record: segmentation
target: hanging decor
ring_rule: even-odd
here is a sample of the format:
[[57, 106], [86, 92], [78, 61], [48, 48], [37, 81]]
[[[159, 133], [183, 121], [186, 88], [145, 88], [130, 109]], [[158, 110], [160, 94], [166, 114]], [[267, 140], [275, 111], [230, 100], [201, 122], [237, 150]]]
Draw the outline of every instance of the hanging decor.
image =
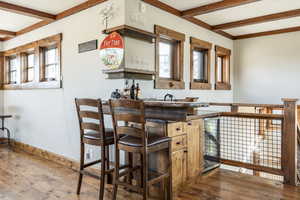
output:
[[124, 41], [121, 35], [116, 32], [112, 32], [114, 33], [109, 34], [102, 42], [100, 46], [100, 55], [102, 63], [109, 69], [118, 69], [122, 63], [124, 55]]

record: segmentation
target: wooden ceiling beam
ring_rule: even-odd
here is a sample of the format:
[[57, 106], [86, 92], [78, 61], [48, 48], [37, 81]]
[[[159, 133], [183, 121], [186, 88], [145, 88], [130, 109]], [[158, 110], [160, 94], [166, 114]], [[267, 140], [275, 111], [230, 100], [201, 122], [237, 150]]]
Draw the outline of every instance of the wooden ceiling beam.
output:
[[107, 0], [87, 0], [87, 1], [83, 3], [66, 10], [62, 12], [57, 15], [55, 20], [53, 21], [45, 20], [32, 25], [16, 32], [16, 36], [22, 35], [47, 25], [51, 23], [72, 15], [77, 13], [81, 11], [97, 5], [104, 2], [109, 1]]
[[270, 31], [261, 32], [257, 33], [247, 34], [236, 36], [234, 38], [235, 40], [244, 39], [259, 37], [272, 35], [279, 34], [294, 32], [300, 31], [300, 26], [296, 26], [298, 27], [292, 27], [283, 29], [279, 29]]
[[208, 13], [233, 7], [235, 7], [243, 5], [250, 3], [256, 2], [262, 0], [224, 0], [219, 2], [218, 2], [202, 6], [195, 8], [189, 9], [181, 12], [182, 16], [190, 16], [188, 17], [196, 16]]
[[222, 30], [239, 27], [243, 26], [250, 25], [267, 22], [273, 21], [290, 18], [300, 16], [300, 9], [295, 9], [297, 10], [292, 10], [284, 12], [267, 15], [247, 19], [233, 22], [222, 24], [214, 26], [213, 27], [214, 30]]
[[16, 32], [9, 31], [5, 30], [0, 30], [0, 35], [11, 36], [16, 36]]
[[37, 18], [45, 20], [55, 20], [56, 16], [48, 13], [36, 10], [13, 4], [8, 3], [3, 1], [0, 1], [0, 9], [2, 10], [28, 16]]
[[142, 0], [145, 2], [153, 6], [163, 10], [167, 12], [177, 16], [184, 19], [201, 27], [211, 31], [219, 34], [230, 39], [234, 39], [235, 38], [231, 35], [223, 31], [219, 30], [215, 31], [216, 30], [213, 30], [212, 26], [194, 17], [184, 16], [183, 17], [181, 11], [178, 10], [158, 0]]

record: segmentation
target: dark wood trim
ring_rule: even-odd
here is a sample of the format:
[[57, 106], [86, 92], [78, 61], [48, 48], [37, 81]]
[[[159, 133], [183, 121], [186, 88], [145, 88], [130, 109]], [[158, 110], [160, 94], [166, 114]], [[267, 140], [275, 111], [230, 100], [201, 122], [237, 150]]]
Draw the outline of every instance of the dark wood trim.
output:
[[[215, 90], [232, 90], [230, 81], [231, 79], [231, 50], [217, 45], [215, 47], [215, 86]], [[218, 82], [218, 58], [219, 56], [224, 57], [222, 67], [223, 65], [222, 74], [222, 82]]]
[[45, 20], [55, 20], [56, 16], [55, 15], [44, 12], [37, 10], [21, 6], [9, 3], [2, 1], [0, 1], [0, 9], [3, 10], [10, 12], [11, 12], [23, 15], [37, 18]]
[[64, 11], [60, 13], [56, 16], [56, 20], [59, 20], [72, 15], [87, 9], [102, 3], [107, 1], [109, 0], [87, 0], [87, 1], [71, 8]]
[[[2, 35], [9, 36], [16, 36], [16, 32], [9, 31], [5, 30], [0, 30], [0, 34]], [[3, 37], [3, 39], [4, 39], [4, 38]]]
[[296, 10], [292, 10], [284, 12], [267, 15], [251, 18], [233, 22], [217, 25], [213, 26], [213, 29], [216, 30], [221, 30], [234, 28], [243, 26], [261, 23], [273, 21], [290, 18], [300, 16], [300, 9], [294, 9]]
[[280, 34], [293, 32], [297, 32], [300, 31], [300, 26], [296, 26], [298, 27], [284, 28], [286, 29], [280, 29], [269, 31], [261, 32], [257, 33], [247, 34], [236, 36], [235, 35], [234, 40], [244, 39], [251, 38], [266, 36]]
[[[2, 75], [4, 82], [2, 89], [7, 90], [17, 90], [40, 89], [57, 89], [62, 87], [61, 72], [61, 45], [62, 35], [61, 33], [43, 39], [26, 44], [3, 52], [4, 58], [4, 64], [0, 67], [5, 72]], [[59, 59], [57, 77], [55, 80], [44, 81], [42, 74], [43, 70], [43, 63], [41, 62], [39, 48], [54, 45], [52, 44], [56, 44], [58, 49]], [[35, 52], [35, 72], [34, 77], [35, 75], [34, 81], [30, 82], [24, 82], [23, 73], [24, 65], [23, 67], [24, 62], [21, 62], [21, 54], [29, 51]], [[7, 71], [7, 57], [11, 56], [13, 55], [17, 55], [20, 62], [21, 78], [20, 83], [16, 84], [10, 84], [7, 75], [5, 75]]]
[[152, 43], [153, 43], [156, 37], [156, 34], [143, 30], [130, 26], [126, 25], [123, 25], [119, 26], [107, 29], [102, 32], [105, 34], [109, 34], [116, 31], [117, 32], [122, 35], [127, 37], [131, 37], [137, 39], [145, 41]]
[[145, 2], [153, 6], [161, 9], [167, 12], [175, 15], [180, 17], [181, 15], [181, 11], [178, 10], [158, 0], [142, 0]]
[[[191, 37], [190, 40], [190, 89], [206, 90], [210, 90], [212, 88], [211, 81], [211, 54], [212, 44], [208, 42], [202, 40], [196, 39], [198, 38]], [[194, 73], [193, 51], [198, 48], [199, 49], [203, 49], [207, 50], [207, 62], [206, 69], [207, 83], [196, 82], [193, 77]]]
[[[184, 67], [184, 50], [185, 34], [177, 32], [173, 30], [157, 25], [155, 25], [154, 30], [155, 28], [155, 33], [157, 37], [155, 41], [155, 68], [156, 74], [154, 87], [156, 88], [154, 89], [183, 89], [185, 88], [184, 79], [183, 81]], [[171, 79], [168, 79], [159, 77], [159, 44], [161, 40], [165, 40], [176, 41], [176, 45], [173, 48], [173, 59], [171, 72], [172, 74]]]
[[145, 2], [153, 6], [163, 10], [174, 15], [184, 19], [188, 21], [201, 27], [216, 33], [225, 37], [233, 40], [234, 38], [235, 37], [225, 32], [220, 30], [214, 31], [210, 25], [196, 18], [192, 17], [182, 16], [180, 11], [166, 4], [161, 2], [158, 0], [142, 0]]
[[195, 16], [200, 15], [225, 9], [233, 7], [235, 7], [259, 1], [261, 0], [225, 0], [223, 1], [214, 3], [202, 6], [195, 8], [190, 9], [183, 11], [182, 12], [182, 16]]
[[[85, 2], [69, 9], [62, 12], [57, 15], [56, 14], [55, 20], [49, 21], [51, 20], [45, 20], [32, 25], [21, 30], [17, 31], [16, 36], [22, 35], [47, 25], [51, 23], [72, 15], [97, 5], [107, 1], [109, 0], [89, 0]], [[5, 42], [7, 40], [13, 39], [11, 38], [5, 38]]]

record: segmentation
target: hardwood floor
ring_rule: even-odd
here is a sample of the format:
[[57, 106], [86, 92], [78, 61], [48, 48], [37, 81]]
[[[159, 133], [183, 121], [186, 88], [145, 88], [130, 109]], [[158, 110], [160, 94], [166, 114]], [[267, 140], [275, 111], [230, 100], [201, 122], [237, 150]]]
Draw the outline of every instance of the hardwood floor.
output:
[[[79, 197], [75, 194], [77, 179], [77, 173], [60, 165], [32, 156], [22, 152], [14, 152], [0, 145], [0, 200], [90, 200], [94, 200], [98, 199], [98, 191], [99, 181], [89, 177], [84, 178], [82, 189], [82, 193]], [[176, 200], [278, 200], [295, 200], [300, 199], [300, 188], [284, 185], [273, 181], [229, 171], [225, 170], [220, 170], [212, 174], [199, 179], [194, 183], [189, 185], [181, 192]], [[118, 194], [118, 199], [135, 200], [142, 199], [139, 195], [133, 193], [129, 193], [121, 189]], [[111, 199], [111, 187], [107, 185], [105, 196], [106, 199]]]

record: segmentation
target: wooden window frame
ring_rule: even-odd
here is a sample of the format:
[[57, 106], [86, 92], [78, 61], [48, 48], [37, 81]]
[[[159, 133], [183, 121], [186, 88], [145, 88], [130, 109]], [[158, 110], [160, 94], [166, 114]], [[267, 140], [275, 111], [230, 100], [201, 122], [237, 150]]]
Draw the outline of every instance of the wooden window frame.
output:
[[18, 67], [14, 72], [18, 75], [20, 69], [21, 71], [21, 68], [19, 60], [20, 55], [18, 54], [12, 54], [14, 55], [9, 55], [5, 56], [5, 62], [6, 66], [4, 72], [5, 70], [5, 77], [6, 75], [5, 79], [6, 81], [4, 82], [8, 85], [10, 85], [14, 86], [18, 84], [18, 80], [17, 80], [14, 82], [11, 81], [11, 74], [12, 70], [9, 68], [11, 68], [10, 63], [11, 58], [12, 60], [12, 56], [14, 60], [15, 58], [18, 63]]
[[[231, 77], [230, 78], [231, 68], [231, 60], [230, 62], [231, 56], [231, 50], [217, 45], [215, 47], [215, 81], [216, 81], [215, 85], [215, 89], [218, 90], [231, 90], [231, 85], [230, 81]], [[224, 59], [222, 65], [222, 81], [220, 82], [218, 82], [218, 72], [219, 74], [218, 67], [218, 57], [222, 57]]]
[[21, 79], [22, 83], [30, 83], [34, 81], [35, 79], [35, 72], [34, 75], [33, 80], [31, 81], [28, 80], [28, 68], [29, 70], [28, 61], [28, 56], [30, 55], [34, 55], [34, 66], [32, 66], [33, 70], [35, 70], [36, 66], [36, 54], [35, 49], [30, 49], [25, 52], [22, 52], [21, 55], [21, 62], [22, 70], [21, 68], [22, 72], [21, 75], [22, 75]]
[[[185, 84], [183, 80], [184, 62], [184, 50], [185, 34], [180, 33], [158, 25], [155, 25], [156, 42], [155, 43], [155, 68], [156, 70], [155, 83], [154, 85], [155, 89], [185, 89]], [[159, 77], [159, 68], [160, 70], [159, 62], [160, 64], [159, 57], [159, 45], [161, 40], [169, 41], [177, 43], [174, 49], [172, 65], [171, 74], [172, 72], [172, 78], [163, 78]]]
[[[55, 89], [62, 88], [61, 63], [61, 48], [62, 34], [58, 34], [43, 39], [41, 40], [35, 41], [25, 45], [17, 47], [13, 49], [0, 53], [0, 60], [1, 76], [4, 80], [1, 85], [1, 89], [7, 90], [14, 89]], [[44, 48], [55, 45], [56, 45], [58, 49], [58, 64], [57, 75], [55, 80], [46, 80], [42, 75], [42, 71], [44, 70], [43, 59], [41, 59], [42, 51], [41, 53], [41, 48]], [[18, 62], [20, 63], [20, 67], [19, 74], [20, 80], [17, 81], [17, 84], [9, 84], [7, 74], [8, 66], [7, 62], [7, 58], [13, 55], [17, 55]], [[35, 53], [34, 62], [34, 80], [29, 82], [26, 69], [27, 65], [26, 57], [30, 53]]]
[[[190, 89], [205, 90], [209, 90], [212, 88], [211, 81], [211, 54], [212, 44], [208, 42], [202, 40], [196, 39], [198, 38], [191, 37], [190, 40]], [[207, 57], [205, 69], [207, 79], [207, 83], [199, 82], [194, 80], [194, 55], [193, 55], [195, 50], [203, 50], [207, 51]]]

